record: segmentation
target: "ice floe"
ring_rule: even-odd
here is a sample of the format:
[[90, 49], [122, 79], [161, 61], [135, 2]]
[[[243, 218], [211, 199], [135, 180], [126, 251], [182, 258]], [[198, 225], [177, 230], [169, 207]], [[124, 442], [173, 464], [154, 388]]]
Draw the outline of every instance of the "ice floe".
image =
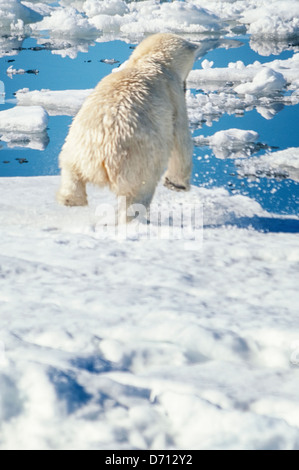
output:
[[9, 77], [11, 78], [15, 75], [23, 75], [27, 73], [28, 74], [32, 74], [36, 75], [40, 72], [36, 69], [31, 69], [27, 70], [21, 69], [14, 69], [13, 65], [12, 67], [11, 65], [7, 70], [6, 72]]
[[220, 2], [216, 0], [187, 0], [187, 2], [207, 8], [222, 19], [225, 20], [235, 21], [235, 25], [232, 25], [232, 29], [243, 23], [246, 32], [256, 37], [262, 37], [266, 40], [275, 38], [280, 39], [293, 37], [299, 34], [299, 6], [297, 0], [286, 0], [282, 2], [278, 0], [225, 0]]
[[267, 95], [279, 92], [281, 92], [286, 85], [287, 82], [283, 75], [279, 72], [277, 72], [268, 67], [264, 67], [262, 70], [255, 75], [252, 82], [248, 82], [238, 85], [233, 89], [239, 94], [248, 94], [258, 96], [263, 95]]
[[299, 181], [299, 148], [288, 148], [288, 149], [271, 153], [267, 153], [259, 157], [251, 158], [245, 161], [235, 161], [238, 168], [238, 172], [242, 177], [257, 178], [264, 177], [285, 179], [289, 178], [295, 181]]
[[104, 33], [111, 33], [118, 37], [134, 37], [163, 30], [186, 34], [200, 34], [204, 32], [217, 32], [226, 30], [232, 32], [243, 27], [245, 32], [252, 34], [253, 40], [259, 40], [262, 36], [266, 42], [268, 37], [277, 41], [297, 38], [299, 31], [299, 10], [297, 0], [289, 0], [282, 2], [275, 0], [257, 2], [256, 0], [229, 1], [195, 0], [164, 2], [149, 0], [138, 2], [126, 2], [122, 0], [80, 0], [72, 1], [62, 0], [55, 5], [50, 2], [36, 2], [13, 0], [9, 3], [1, 0], [0, 5], [0, 25], [5, 32], [25, 33], [24, 25], [28, 25], [35, 33], [48, 31], [52, 37], [89, 38], [99, 37]]
[[232, 62], [228, 64], [228, 67], [221, 68], [213, 67], [208, 67], [201, 69], [192, 70], [189, 75], [188, 80], [189, 85], [193, 87], [198, 87], [206, 82], [216, 82], [219, 86], [219, 83], [242, 83], [252, 81], [256, 75], [264, 69], [269, 69], [275, 72], [282, 74], [285, 80], [289, 83], [296, 82], [298, 79], [299, 63], [299, 54], [295, 54], [292, 58], [284, 60], [275, 60], [262, 65], [259, 61], [255, 61], [255, 62], [246, 66], [242, 61]]
[[120, 0], [113, 0], [96, 2], [93, 0], [87, 0], [82, 3], [82, 9], [86, 15], [90, 18], [100, 15], [109, 15], [111, 16], [118, 15], [122, 16], [129, 13], [129, 7], [126, 1]]
[[220, 29], [218, 18], [202, 8], [191, 4], [177, 1], [166, 4], [150, 0], [139, 2], [126, 3], [116, 0], [111, 2], [101, 2], [87, 1], [77, 5], [77, 10], [70, 4], [55, 9], [40, 22], [31, 27], [36, 31], [50, 30], [52, 36], [59, 36], [85, 38], [99, 36], [103, 33], [110, 32], [133, 35], [142, 35], [149, 32], [154, 33], [162, 30], [171, 32], [198, 33], [209, 31], [216, 31]]
[[26, 24], [30, 24], [41, 21], [43, 17], [38, 13], [24, 5], [22, 3], [20, 0], [11, 0], [8, 2], [5, 0], [0, 0], [0, 28], [2, 34], [7, 33], [19, 33], [24, 32], [24, 27]]
[[291, 38], [299, 35], [299, 6], [297, 0], [287, 0], [282, 2], [277, 0], [272, 1], [262, 2], [258, 4], [254, 3], [253, 8], [249, 8], [242, 12], [242, 17], [241, 21], [245, 24], [249, 25], [247, 32], [254, 36], [272, 37], [281, 38]]
[[63, 8], [57, 9], [51, 12], [50, 16], [46, 16], [41, 22], [35, 24], [34, 31], [50, 30], [52, 35], [63, 37], [72, 37], [88, 39], [90, 37], [95, 37], [97, 33], [96, 29], [91, 25], [88, 19], [71, 7], [67, 8]]
[[29, 89], [22, 89], [15, 94], [19, 105], [24, 106], [42, 106], [51, 115], [69, 115], [73, 116], [78, 112], [84, 101], [91, 92], [91, 89], [83, 90], [59, 90], [55, 91], [47, 90], [41, 90], [29, 91]]
[[47, 128], [48, 122], [48, 113], [40, 106], [17, 106], [15, 107], [4, 111], [0, 111], [0, 133], [3, 131], [7, 132], [30, 133], [38, 133], [42, 132]]
[[175, 1], [171, 3], [166, 3], [158, 4], [154, 1], [146, 1], [138, 3], [132, 8], [131, 13], [132, 20], [128, 22], [121, 27], [121, 32], [147, 33], [151, 32], [153, 33], [162, 31], [181, 33], [202, 33], [208, 31], [219, 31], [221, 28], [219, 24], [219, 19], [216, 15], [212, 15], [208, 10], [190, 3]]
[[[239, 33], [250, 33], [252, 47], [264, 54], [276, 53], [289, 48], [295, 51], [298, 40], [298, 2], [291, 0], [284, 2], [273, 0], [258, 2], [254, 0], [223, 1], [197, 0], [162, 2], [155, 0], [147, 0], [138, 2], [118, 0], [84, 0], [52, 2], [35, 2], [15, 0], [8, 2], [0, 0], [0, 25], [3, 31], [17, 38], [25, 37], [30, 34], [35, 36], [38, 42], [56, 41], [56, 50], [64, 51], [63, 42], [68, 40], [73, 43], [71, 57], [76, 57], [75, 48], [84, 42], [120, 39], [137, 43], [145, 34], [167, 31], [183, 34], [193, 40], [201, 40], [205, 37], [219, 37], [220, 32], [232, 35]], [[7, 51], [13, 38], [1, 38], [0, 49]], [[6, 47], [1, 48], [1, 42], [5, 43]]]
[[259, 137], [258, 132], [238, 129], [230, 129], [228, 130], [220, 131], [209, 137], [199, 136], [195, 137], [194, 140], [195, 145], [200, 146], [209, 145], [213, 149], [214, 155], [218, 158], [230, 158], [247, 157], [252, 154], [256, 146], [256, 142]]
[[187, 93], [187, 98], [189, 117], [192, 123], [204, 121], [210, 122], [225, 113], [242, 115], [246, 111], [255, 109], [266, 119], [272, 119], [286, 105], [299, 104], [299, 82], [298, 78], [299, 68], [299, 54], [295, 54], [291, 59], [283, 60], [275, 60], [266, 64], [255, 62], [247, 66], [241, 61], [229, 63], [228, 67], [222, 68], [210, 67], [204, 60], [204, 68], [192, 70], [189, 75], [187, 83], [189, 87], [203, 92]]

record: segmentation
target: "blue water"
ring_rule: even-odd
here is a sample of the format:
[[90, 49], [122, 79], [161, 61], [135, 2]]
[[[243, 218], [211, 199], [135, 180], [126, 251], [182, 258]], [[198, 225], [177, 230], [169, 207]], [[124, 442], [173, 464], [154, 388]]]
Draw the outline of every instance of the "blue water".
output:
[[[128, 58], [132, 50], [128, 44], [118, 41], [97, 44], [89, 47], [88, 53], [78, 53], [77, 59], [63, 58], [58, 55], [52, 54], [50, 50], [37, 51], [29, 50], [37, 46], [36, 40], [29, 38], [24, 41], [22, 45], [23, 50], [16, 56], [10, 56], [0, 59], [0, 80], [4, 82], [6, 95], [5, 103], [0, 105], [0, 110], [7, 109], [16, 105], [14, 93], [20, 89], [25, 88], [32, 90], [51, 89], [49, 90], [82, 89], [93, 88], [106, 75], [110, 73], [112, 68], [119, 65], [114, 66], [100, 62], [101, 59], [113, 58], [121, 63]], [[8, 148], [3, 142], [0, 154], [0, 176], [31, 176], [59, 174], [58, 163], [58, 156], [73, 118], [66, 116], [54, 116], [50, 117], [48, 129], [49, 143], [44, 151], [22, 148]], [[23, 75], [14, 75], [12, 79], [7, 76], [6, 71], [11, 64], [16, 69], [36, 69], [40, 71], [38, 75], [27, 74]], [[25, 160], [29, 163], [19, 163], [20, 159]], [[12, 64], [9, 60], [15, 60]]]
[[[0, 59], [0, 80], [4, 83], [6, 95], [4, 103], [0, 104], [0, 111], [15, 106], [14, 92], [26, 87], [32, 90], [48, 89], [55, 90], [92, 88], [118, 64], [112, 66], [101, 62], [101, 59], [112, 58], [122, 63], [131, 55], [133, 45], [120, 41], [98, 43], [89, 46], [87, 53], [79, 52], [76, 59], [64, 58], [45, 49], [40, 51], [32, 50], [37, 44], [35, 39], [29, 38], [22, 43], [22, 49], [17, 55], [6, 56]], [[262, 178], [255, 181], [239, 177], [233, 159], [219, 160], [208, 147], [194, 148], [194, 163], [192, 183], [200, 186], [211, 187], [224, 187], [232, 193], [239, 193], [255, 198], [266, 210], [283, 214], [298, 214], [298, 183], [289, 179], [280, 181], [276, 179]], [[58, 156], [73, 118], [65, 116], [50, 117], [47, 133], [48, 143], [43, 151], [20, 147], [9, 148], [5, 143], [0, 141], [0, 177], [54, 175], [59, 173], [58, 164]], [[280, 149], [299, 146], [298, 120], [299, 116], [299, 105], [283, 107], [273, 119], [266, 120], [254, 110], [244, 113], [244, 116], [224, 115], [210, 127], [204, 124], [202, 128], [195, 130], [194, 135], [211, 135], [218, 131], [233, 128], [257, 131], [260, 135], [259, 142], [267, 146]], [[245, 36], [235, 37], [239, 42], [240, 47], [227, 49], [218, 48], [207, 53], [204, 58], [214, 62], [216, 67], [226, 67], [229, 62], [243, 61], [246, 65], [257, 60], [263, 63], [278, 59], [292, 58], [293, 52], [289, 49], [276, 56], [272, 55], [264, 57], [253, 51], [250, 47], [249, 38]], [[10, 65], [17, 69], [39, 69], [39, 74], [14, 75], [11, 80], [5, 72]], [[256, 155], [264, 154], [266, 149], [261, 149]], [[201, 66], [199, 61], [195, 65], [196, 69]]]
[[[253, 198], [259, 202], [264, 209], [279, 214], [299, 214], [299, 184], [289, 179], [281, 180], [262, 177], [255, 181], [251, 179], [238, 177], [235, 164], [233, 159], [222, 160], [215, 157], [212, 150], [208, 147], [202, 148], [196, 148], [194, 162], [192, 183], [199, 186], [212, 187], [223, 187], [233, 194], [242, 194]], [[299, 114], [299, 105], [289, 106], [281, 106], [281, 110], [270, 120], [266, 120], [255, 110], [247, 111], [241, 116], [224, 114], [218, 121], [214, 121], [211, 127], [205, 125], [193, 133], [196, 135], [210, 136], [219, 131], [234, 128], [257, 131], [259, 135], [259, 142], [274, 150], [281, 150], [299, 146], [299, 134], [298, 130]], [[237, 38], [243, 45], [238, 48], [227, 49], [221, 48], [208, 52], [204, 58], [214, 62], [214, 67], [227, 67], [229, 63], [241, 60], [246, 66], [256, 61], [266, 63], [277, 59], [285, 60], [294, 56], [292, 51], [286, 50], [278, 55], [261, 56], [250, 48], [248, 35]], [[258, 156], [266, 153], [264, 148], [253, 155]], [[201, 64], [197, 62], [194, 68], [200, 68]]]

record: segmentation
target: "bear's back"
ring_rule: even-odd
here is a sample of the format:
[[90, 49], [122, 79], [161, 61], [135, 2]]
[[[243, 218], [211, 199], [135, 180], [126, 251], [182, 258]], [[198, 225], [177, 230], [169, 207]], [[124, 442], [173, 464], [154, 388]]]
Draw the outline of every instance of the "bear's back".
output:
[[86, 127], [97, 130], [98, 136], [100, 131], [101, 135], [106, 136], [110, 143], [121, 140], [122, 143], [132, 137], [136, 138], [136, 132], [139, 131], [143, 136], [147, 133], [153, 134], [156, 130], [160, 135], [161, 117], [163, 115], [163, 121], [172, 121], [172, 105], [169, 93], [167, 79], [159, 69], [154, 69], [150, 67], [146, 67], [142, 69], [132, 68], [124, 69], [120, 71], [109, 75], [100, 81], [90, 96], [89, 96], [78, 114], [78, 119], [87, 121]]

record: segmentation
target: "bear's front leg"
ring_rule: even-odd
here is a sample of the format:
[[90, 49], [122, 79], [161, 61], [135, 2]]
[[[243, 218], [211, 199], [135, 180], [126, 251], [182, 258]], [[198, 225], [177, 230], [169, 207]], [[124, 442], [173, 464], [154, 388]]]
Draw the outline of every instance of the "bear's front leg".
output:
[[184, 185], [172, 182], [172, 181], [168, 180], [170, 179], [166, 176], [165, 175], [164, 186], [171, 190], [179, 192], [184, 191], [188, 191], [190, 188], [190, 183], [188, 187], [188, 185]]
[[193, 148], [191, 136], [189, 129], [187, 112], [185, 100], [183, 93], [177, 100], [174, 114], [175, 114], [173, 134], [173, 145], [171, 154], [169, 159], [167, 171], [164, 176], [164, 186], [171, 190], [178, 191], [186, 191], [190, 190], [190, 180], [192, 168], [192, 156]]

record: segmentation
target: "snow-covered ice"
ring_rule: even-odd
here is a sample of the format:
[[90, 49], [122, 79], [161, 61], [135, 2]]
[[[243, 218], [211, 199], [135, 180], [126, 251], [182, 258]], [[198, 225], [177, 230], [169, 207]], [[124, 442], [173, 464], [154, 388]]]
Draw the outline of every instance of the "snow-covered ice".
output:
[[233, 20], [243, 23], [247, 33], [251, 34], [255, 37], [272, 38], [278, 38], [282, 39], [295, 37], [299, 31], [299, 6], [297, 0], [284, 0], [283, 2], [279, 0], [225, 0], [221, 1], [215, 0], [187, 0], [187, 2], [205, 7], [224, 20]]
[[10, 75], [10, 79], [13, 75], [19, 75], [17, 74], [21, 75], [26, 73], [27, 72], [23, 69], [14, 69], [13, 66], [9, 66], [6, 72], [9, 77]]
[[187, 93], [188, 112], [191, 123], [197, 123], [203, 121], [210, 123], [225, 113], [241, 115], [246, 111], [254, 109], [266, 119], [272, 119], [284, 106], [299, 104], [299, 82], [298, 78], [299, 68], [299, 54], [295, 54], [292, 58], [284, 60], [275, 60], [264, 65], [257, 61], [246, 66], [242, 61], [232, 62], [226, 67], [220, 68], [214, 67], [203, 60], [203, 68], [192, 70], [189, 75], [187, 83], [190, 88], [202, 89], [205, 93]]
[[58, 9], [51, 12], [50, 16], [46, 16], [43, 20], [35, 25], [35, 30], [50, 30], [52, 34], [65, 37], [70, 37], [74, 36], [78, 38], [82, 38], [87, 39], [90, 37], [94, 37], [98, 34], [96, 29], [91, 25], [88, 19], [71, 7], [67, 9]]
[[286, 81], [283, 75], [279, 72], [277, 72], [268, 67], [264, 67], [262, 70], [255, 75], [253, 81], [241, 84], [235, 87], [234, 90], [239, 94], [246, 94], [258, 96], [262, 94], [265, 95], [272, 94], [277, 92], [281, 92], [286, 85]]
[[299, 219], [294, 217], [276, 217], [263, 211], [255, 201], [243, 196], [231, 196], [223, 189], [210, 190], [195, 188], [188, 195], [172, 194], [160, 187], [153, 203], [204, 204], [204, 242], [187, 251], [182, 240], [143, 240], [137, 237], [122, 241], [100, 238], [95, 228], [97, 204], [113, 201], [108, 192], [90, 188], [90, 208], [68, 208], [57, 207], [54, 198], [59, 182], [58, 177], [1, 179], [0, 226], [1, 237], [0, 258], [0, 284], [2, 360], [0, 365], [1, 427], [1, 449], [87, 448], [91, 449], [166, 448], [299, 449], [299, 428], [298, 369], [292, 361], [297, 353], [298, 329], [298, 234]]
[[92, 89], [82, 90], [39, 90], [29, 91], [29, 89], [23, 89], [16, 92], [16, 96], [19, 106], [42, 106], [51, 116], [56, 115], [67, 115], [74, 116], [78, 111], [87, 97], [91, 93]]
[[242, 25], [244, 29], [255, 37], [285, 39], [292, 38], [299, 33], [299, 7], [297, 0], [288, 0], [283, 2], [276, 0], [263, 0], [259, 2], [255, 0], [225, 0], [221, 2], [214, 0], [188, 0], [184, 2], [177, 1], [162, 3], [155, 0], [149, 0], [138, 2], [126, 2], [122, 0], [78, 0], [74, 1], [62, 0], [55, 5], [47, 1], [35, 2], [15, 0], [9, 2], [1, 0], [0, 5], [0, 24], [3, 31], [24, 32], [25, 26], [35, 32], [50, 29], [53, 36], [86, 37], [100, 36], [104, 32], [108, 33], [136, 35], [163, 30], [190, 34], [223, 30], [234, 31], [237, 25]]
[[1, 141], [6, 143], [8, 148], [11, 147], [18, 147], [29, 148], [37, 150], [44, 150], [49, 142], [49, 138], [46, 130], [48, 125], [49, 118], [48, 114], [42, 106], [17, 106], [15, 107], [4, 111], [0, 111], [0, 137]]
[[257, 140], [259, 136], [257, 132], [253, 131], [246, 131], [239, 129], [232, 129], [225, 131], [219, 131], [209, 138], [211, 144], [219, 147], [224, 146], [229, 146], [239, 142], [247, 143], [251, 143]]
[[4, 131], [11, 132], [36, 133], [43, 132], [47, 128], [48, 122], [48, 115], [46, 111], [40, 106], [17, 106], [15, 107], [4, 111], [0, 111], [0, 132]]
[[299, 6], [297, 0], [285, 0], [283, 2], [276, 0], [268, 2], [262, 1], [257, 5], [255, 1], [252, 9], [250, 8], [242, 13], [242, 21], [249, 26], [248, 33], [255, 36], [286, 38], [284, 37], [291, 38], [299, 34]]
[[220, 19], [203, 8], [192, 4], [176, 1], [166, 4], [151, 0], [140, 2], [132, 2], [127, 4], [123, 1], [110, 1], [102, 2], [88, 1], [77, 5], [78, 10], [69, 5], [55, 9], [40, 22], [32, 26], [34, 31], [51, 30], [51, 35], [58, 35], [82, 37], [94, 36], [110, 32], [134, 35], [163, 31], [182, 33], [200, 33], [208, 31], [216, 31], [220, 29], [219, 23]]
[[220, 31], [219, 19], [216, 15], [212, 15], [208, 10], [190, 3], [175, 1], [169, 4], [166, 3], [158, 4], [154, 1], [146, 1], [135, 4], [137, 8], [133, 7], [132, 16], [133, 21], [129, 21], [120, 28], [122, 32], [146, 33], [151, 32], [153, 33], [162, 31], [180, 33], [198, 33]]
[[255, 157], [245, 161], [236, 162], [238, 166], [238, 173], [243, 176], [259, 178], [265, 176], [272, 178], [274, 177], [279, 178], [289, 178], [299, 182], [299, 148], [290, 148], [285, 150], [268, 153], [260, 157]]
[[246, 66], [241, 60], [229, 63], [227, 68], [207, 67], [190, 71], [188, 78], [188, 82], [190, 86], [195, 87], [202, 85], [206, 82], [211, 83], [209, 82], [223, 83], [227, 82], [242, 83], [254, 80], [257, 75], [263, 71], [269, 69], [268, 73], [275, 72], [283, 76], [284, 79], [291, 85], [298, 82], [299, 60], [299, 54], [295, 54], [289, 59], [282, 60], [277, 59], [266, 64], [262, 64], [258, 61], [255, 62]]
[[[288, 47], [288, 43], [295, 43], [298, 35], [299, 7], [297, 0], [288, 0], [283, 2], [276, 0], [228, 0], [219, 2], [215, 0], [193, 0], [166, 2], [155, 0], [138, 1], [110, 0], [62, 0], [58, 2], [13, 0], [9, 2], [0, 0], [0, 30], [13, 36], [0, 38], [0, 55], [5, 55], [14, 44], [22, 45], [22, 36], [34, 35], [39, 43], [49, 42], [53, 44], [53, 53], [74, 57], [85, 47], [88, 42], [118, 39], [135, 42], [147, 34], [162, 31], [169, 31], [183, 34], [193, 40], [201, 40], [205, 37], [218, 38], [220, 32], [233, 35], [237, 32], [251, 34], [251, 42], [252, 48], [265, 54], [272, 54], [274, 42], [278, 52]], [[18, 54], [17, 47], [12, 48]]]
[[252, 152], [255, 147], [255, 143], [259, 137], [259, 134], [255, 131], [236, 129], [227, 129], [229, 130], [217, 131], [214, 135], [207, 137], [201, 135], [194, 138], [195, 145], [200, 146], [209, 145], [213, 150], [213, 152], [216, 157], [221, 159], [226, 158], [248, 157]]
[[12, 67], [14, 66], [9, 66], [6, 72], [9, 77], [12, 78], [13, 78], [14, 75], [18, 75], [31, 74], [38, 75], [39, 71], [36, 69], [31, 69], [27, 70], [23, 69], [16, 69]]
[[25, 25], [30, 24], [41, 21], [43, 17], [40, 14], [24, 5], [20, 0], [10, 0], [8, 3], [7, 0], [0, 0], [0, 28], [3, 35], [6, 33], [20, 33], [24, 32]]

